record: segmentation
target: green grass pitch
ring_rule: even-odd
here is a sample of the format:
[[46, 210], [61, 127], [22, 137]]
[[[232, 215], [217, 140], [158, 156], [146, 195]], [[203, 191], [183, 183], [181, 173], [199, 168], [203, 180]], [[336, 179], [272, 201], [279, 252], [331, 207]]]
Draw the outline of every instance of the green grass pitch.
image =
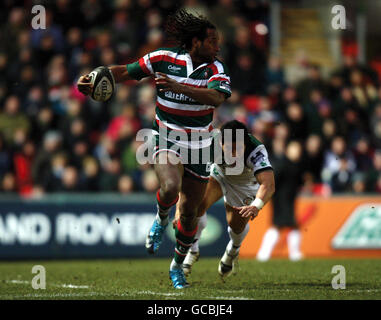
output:
[[[22, 261], [14, 262], [0, 261], [0, 300], [17, 299], [111, 299], [166, 300], [170, 299], [181, 300], [205, 300], [234, 299], [238, 300], [299, 299], [381, 299], [381, 259], [308, 259], [297, 262], [292, 262], [285, 259], [275, 259], [265, 263], [247, 259], [240, 259], [238, 273], [229, 277], [224, 283], [217, 274], [218, 258], [201, 258], [194, 267], [192, 273], [188, 279], [192, 286], [184, 290], [172, 289], [168, 276], [169, 258], [145, 259], [99, 260]], [[33, 265], [43, 265], [46, 271], [46, 289], [33, 289], [31, 283], [36, 274], [31, 273]], [[334, 275], [331, 268], [336, 265], [344, 266], [346, 273], [346, 289], [333, 289], [331, 283]]]

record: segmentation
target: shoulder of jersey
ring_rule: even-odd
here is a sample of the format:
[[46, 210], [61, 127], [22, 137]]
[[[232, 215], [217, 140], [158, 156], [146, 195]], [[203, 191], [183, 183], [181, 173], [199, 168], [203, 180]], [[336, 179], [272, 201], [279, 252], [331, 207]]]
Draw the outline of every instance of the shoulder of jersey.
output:
[[249, 156], [258, 146], [263, 145], [263, 143], [257, 139], [251, 134], [249, 134], [249, 140], [248, 138], [249, 143], [250, 144], [246, 145], [245, 152], [245, 158], [246, 160]]
[[249, 139], [251, 143], [254, 147], [256, 147], [263, 144], [263, 143], [256, 138], [251, 134], [249, 134]]
[[216, 58], [214, 62], [219, 62], [222, 66], [224, 70], [224, 73], [227, 74], [229, 73], [229, 70], [227, 66], [223, 61], [218, 58]]

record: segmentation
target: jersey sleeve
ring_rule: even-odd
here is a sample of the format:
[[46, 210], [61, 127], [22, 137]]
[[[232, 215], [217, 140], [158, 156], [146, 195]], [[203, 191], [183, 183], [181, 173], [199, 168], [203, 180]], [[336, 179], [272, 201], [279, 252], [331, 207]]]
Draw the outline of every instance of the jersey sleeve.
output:
[[141, 80], [141, 79], [155, 74], [151, 63], [150, 57], [150, 53], [148, 53], [137, 61], [130, 64], [127, 64], [127, 69], [129, 76], [130, 76], [136, 80]]
[[213, 75], [208, 79], [208, 88], [217, 90], [226, 94], [227, 98], [231, 96], [231, 84], [230, 77], [228, 71], [226, 67], [223, 63], [219, 62], [215, 62], [211, 67], [213, 71]]
[[249, 155], [246, 161], [246, 165], [254, 170], [254, 174], [256, 174], [262, 171], [267, 170], [271, 170], [273, 169], [271, 164], [269, 160], [267, 151], [264, 145], [262, 144], [261, 144], [252, 151]]

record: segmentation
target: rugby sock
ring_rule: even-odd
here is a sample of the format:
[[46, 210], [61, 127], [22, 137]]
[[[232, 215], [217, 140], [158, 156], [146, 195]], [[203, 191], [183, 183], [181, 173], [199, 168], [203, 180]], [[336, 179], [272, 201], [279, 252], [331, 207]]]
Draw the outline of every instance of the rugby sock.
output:
[[238, 234], [234, 232], [230, 226], [228, 226], [228, 233], [231, 240], [229, 242], [227, 246], [227, 250], [229, 254], [234, 256], [235, 255], [239, 252], [240, 247], [244, 239], [249, 231], [249, 224], [247, 224], [242, 232]]
[[257, 259], [260, 261], [267, 261], [271, 256], [271, 254], [278, 240], [279, 236], [279, 232], [276, 228], [272, 227], [266, 231], [266, 232], [263, 238], [262, 243], [257, 255]]
[[302, 254], [300, 250], [301, 236], [301, 234], [299, 230], [293, 229], [295, 230], [290, 231], [287, 236], [287, 240], [289, 255], [289, 259], [295, 261], [299, 260], [302, 258]]
[[177, 196], [175, 200], [168, 204], [163, 202], [160, 198], [160, 189], [159, 189], [156, 194], [157, 202], [157, 210], [156, 219], [159, 224], [164, 226], [168, 224], [168, 217], [171, 207], [175, 204], [176, 204], [179, 198], [179, 196]]
[[206, 228], [207, 222], [207, 217], [206, 213], [202, 216], [197, 218], [198, 220], [198, 225], [197, 223], [198, 228], [194, 238], [194, 240], [190, 249], [191, 252], [199, 252], [199, 240], [201, 236], [202, 231]]
[[[194, 237], [197, 231], [197, 227], [192, 231], [187, 231], [183, 228], [179, 219], [176, 224], [175, 230], [176, 242], [174, 258], [174, 262], [178, 265], [177, 266], [182, 264], [190, 247], [192, 246], [192, 243], [194, 239]], [[174, 267], [176, 267], [175, 264]]]

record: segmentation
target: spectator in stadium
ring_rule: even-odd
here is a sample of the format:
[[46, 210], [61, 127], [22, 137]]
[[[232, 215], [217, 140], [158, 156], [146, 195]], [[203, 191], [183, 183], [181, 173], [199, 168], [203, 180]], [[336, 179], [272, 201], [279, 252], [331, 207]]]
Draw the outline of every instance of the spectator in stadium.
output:
[[366, 187], [367, 191], [381, 193], [381, 149], [377, 149], [374, 153], [372, 164], [373, 165], [367, 169], [365, 178], [366, 180]]
[[122, 194], [128, 194], [134, 191], [134, 185], [133, 180], [130, 176], [126, 175], [123, 175], [119, 178], [118, 183], [118, 191]]
[[362, 194], [366, 192], [366, 181], [365, 174], [364, 174], [360, 172], [357, 172], [353, 175], [352, 180], [352, 191], [356, 194]]
[[372, 103], [377, 97], [377, 91], [375, 87], [372, 82], [364, 78], [364, 75], [360, 69], [354, 69], [350, 74], [351, 90], [360, 107], [367, 113], [368, 113]]
[[322, 127], [322, 137], [324, 148], [325, 150], [329, 149], [330, 146], [332, 141], [337, 134], [338, 136], [338, 129], [335, 121], [331, 119], [327, 119], [323, 122]]
[[20, 99], [16, 96], [13, 95], [8, 97], [5, 103], [4, 110], [0, 114], [0, 132], [3, 136], [7, 144], [12, 145], [14, 144], [14, 137], [16, 132], [21, 129], [27, 134], [31, 128], [31, 124], [29, 120], [25, 114], [20, 110]]
[[270, 98], [266, 96], [261, 96], [259, 97], [258, 106], [258, 110], [252, 113], [249, 113], [247, 117], [249, 125], [253, 123], [253, 121], [258, 121], [256, 120], [260, 119], [265, 122], [267, 127], [269, 127], [276, 123], [280, 120], [280, 114], [275, 110], [274, 110], [272, 102]]
[[[237, 14], [238, 9], [234, 4], [234, 0], [218, 0], [216, 4], [210, 8], [209, 12], [209, 16], [211, 20], [215, 23], [216, 27], [220, 30], [223, 37], [223, 42], [227, 42], [229, 43], [233, 41], [235, 28], [234, 18]], [[224, 47], [223, 43], [221, 47]]]
[[78, 192], [82, 191], [82, 187], [80, 184], [79, 176], [78, 175], [78, 171], [75, 167], [71, 166], [66, 166], [63, 171], [61, 178], [60, 183], [58, 186], [58, 190], [61, 192]]
[[308, 132], [308, 126], [307, 119], [301, 106], [298, 103], [294, 102], [288, 105], [286, 110], [285, 121], [290, 129], [290, 139], [302, 140], [306, 139]]
[[4, 176], [7, 172], [11, 171], [12, 165], [11, 156], [8, 150], [9, 150], [4, 139], [2, 134], [0, 132], [0, 182]]
[[375, 107], [369, 118], [370, 130], [371, 137], [370, 139], [373, 146], [377, 149], [381, 149], [381, 103], [378, 103]]
[[49, 131], [55, 130], [53, 129], [57, 127], [57, 118], [54, 114], [52, 110], [52, 109], [47, 106], [43, 106], [38, 112], [36, 116], [32, 118], [32, 128], [30, 136], [35, 141], [42, 141], [45, 134]]
[[117, 141], [127, 139], [131, 141], [135, 136], [137, 132], [140, 128], [140, 122], [136, 114], [136, 110], [132, 104], [127, 104], [122, 107], [121, 114], [113, 118], [110, 122], [108, 127], [106, 131], [106, 135], [112, 140]]
[[312, 89], [310, 93], [309, 99], [304, 103], [303, 108], [306, 114], [309, 129], [309, 133], [322, 135], [322, 129], [323, 123], [325, 118], [331, 114], [330, 106], [329, 106], [326, 98], [324, 98], [322, 91], [317, 89]]
[[343, 65], [338, 68], [334, 71], [343, 79], [345, 86], [349, 86], [351, 83], [351, 75], [353, 71], [357, 70], [364, 74], [367, 79], [369, 79], [369, 81], [375, 85], [379, 84], [377, 73], [369, 67], [370, 66], [360, 64], [357, 60], [356, 56], [352, 54], [346, 54], [343, 58]]
[[309, 64], [308, 69], [307, 78], [303, 79], [296, 85], [296, 89], [301, 100], [301, 103], [305, 103], [308, 102], [312, 90], [316, 90], [316, 89], [321, 91], [324, 96], [327, 90], [327, 85], [322, 77], [321, 71], [319, 66], [315, 64]]
[[28, 196], [32, 194], [33, 190], [33, 185], [32, 174], [31, 170], [33, 161], [35, 154], [35, 146], [33, 142], [28, 140], [23, 143], [20, 146], [15, 152], [13, 159], [14, 165], [15, 179], [17, 190], [19, 194]]
[[253, 58], [250, 52], [244, 52], [244, 51], [236, 55], [236, 60], [235, 64], [236, 66], [231, 72], [231, 76], [234, 89], [238, 90], [242, 95], [261, 94], [264, 92], [264, 76], [261, 71], [257, 69], [254, 63]]
[[83, 160], [82, 165], [82, 169], [80, 173], [80, 182], [84, 189], [85, 190], [91, 192], [98, 192], [101, 188], [99, 185], [99, 180], [100, 170], [99, 165], [97, 161], [94, 157], [90, 156], [88, 156], [84, 159]]
[[370, 148], [370, 143], [366, 136], [361, 136], [357, 141], [353, 152], [356, 164], [356, 171], [358, 171], [362, 173], [366, 172], [368, 169], [372, 167], [372, 151]]
[[36, 116], [40, 109], [42, 109], [45, 104], [46, 104], [44, 91], [41, 85], [36, 85], [32, 87], [31, 87], [22, 103], [22, 107], [21, 108], [28, 116], [33, 118]]
[[102, 168], [99, 179], [101, 191], [108, 192], [116, 192], [118, 189], [118, 183], [121, 171], [121, 165], [119, 157], [111, 157], [102, 167]]
[[351, 189], [351, 184], [354, 177], [353, 176], [354, 171], [350, 169], [348, 162], [348, 159], [344, 157], [339, 157], [337, 163], [338, 161], [338, 168], [333, 173], [330, 180], [330, 184], [332, 192], [336, 193], [337, 192], [349, 192]]
[[286, 86], [280, 93], [275, 106], [276, 110], [282, 113], [283, 114], [289, 104], [295, 102], [300, 103], [295, 87], [291, 86]]
[[347, 149], [347, 145], [345, 139], [341, 136], [335, 136], [332, 141], [330, 150], [326, 151], [324, 156], [324, 160], [322, 172], [322, 180], [326, 183], [332, 187], [332, 191], [342, 191], [347, 189], [350, 181], [350, 176], [356, 168], [356, 163], [352, 153]]
[[271, 55], [268, 60], [268, 66], [266, 72], [266, 76], [267, 94], [274, 94], [274, 93], [278, 95], [281, 94], [282, 90], [286, 85], [284, 72], [280, 57], [279, 56]]
[[62, 147], [62, 136], [60, 132], [54, 131], [48, 131], [44, 136], [42, 146], [37, 151], [35, 159], [32, 165], [32, 180], [34, 181], [35, 185], [40, 187], [43, 191], [49, 192], [47, 182], [46, 184], [47, 179], [50, 174], [50, 166], [52, 159], [56, 153], [60, 151]]
[[305, 165], [305, 172], [310, 173], [312, 177], [313, 183], [321, 183], [321, 173], [323, 161], [323, 146], [321, 137], [318, 135], [310, 134], [306, 140], [305, 145], [305, 153], [303, 158], [303, 162]]
[[7, 172], [3, 177], [1, 181], [1, 190], [3, 194], [12, 194], [16, 195], [17, 194], [17, 190], [16, 181], [14, 174], [11, 172]]
[[[238, 81], [239, 79], [238, 72], [236, 68], [240, 69], [246, 75], [246, 79], [249, 75], [249, 70], [253, 73], [250, 78], [253, 82], [251, 84], [251, 88], [242, 91], [242, 94], [258, 93], [262, 95], [264, 88], [265, 80], [265, 69], [266, 63], [264, 55], [259, 49], [254, 46], [250, 36], [250, 31], [248, 27], [243, 25], [236, 28], [233, 42], [227, 44], [228, 51], [226, 58], [226, 63], [236, 67], [231, 69], [233, 79], [234, 72], [236, 71]], [[244, 89], [248, 85], [241, 80], [237, 84], [232, 80], [233, 87], [240, 91], [240, 84], [244, 84]]]
[[150, 169], [146, 169], [148, 170], [144, 170], [142, 178], [142, 190], [152, 193], [156, 192], [159, 187], [159, 182], [155, 173], [154, 170]]
[[71, 163], [75, 168], [79, 170], [83, 169], [83, 163], [86, 158], [90, 155], [90, 148], [89, 143], [87, 140], [83, 139], [79, 139], [74, 142], [70, 154]]
[[62, 190], [61, 182], [66, 167], [68, 166], [69, 160], [68, 156], [64, 152], [60, 152], [55, 154], [51, 157], [50, 164], [50, 169], [46, 175], [43, 184], [46, 192], [57, 192]]
[[301, 238], [301, 234], [299, 230], [295, 215], [295, 200], [303, 184], [302, 177], [303, 168], [302, 167], [302, 145], [299, 141], [291, 140], [285, 148], [284, 142], [280, 140], [275, 140], [273, 146], [273, 155], [269, 157], [274, 169], [276, 190], [273, 196], [273, 225], [266, 232], [264, 236], [259, 250], [257, 253], [257, 260], [262, 261], [266, 261], [270, 259], [274, 248], [279, 239], [280, 230], [285, 229], [288, 231], [287, 237], [288, 251], [290, 260], [295, 261], [302, 259], [303, 256], [300, 250]]

